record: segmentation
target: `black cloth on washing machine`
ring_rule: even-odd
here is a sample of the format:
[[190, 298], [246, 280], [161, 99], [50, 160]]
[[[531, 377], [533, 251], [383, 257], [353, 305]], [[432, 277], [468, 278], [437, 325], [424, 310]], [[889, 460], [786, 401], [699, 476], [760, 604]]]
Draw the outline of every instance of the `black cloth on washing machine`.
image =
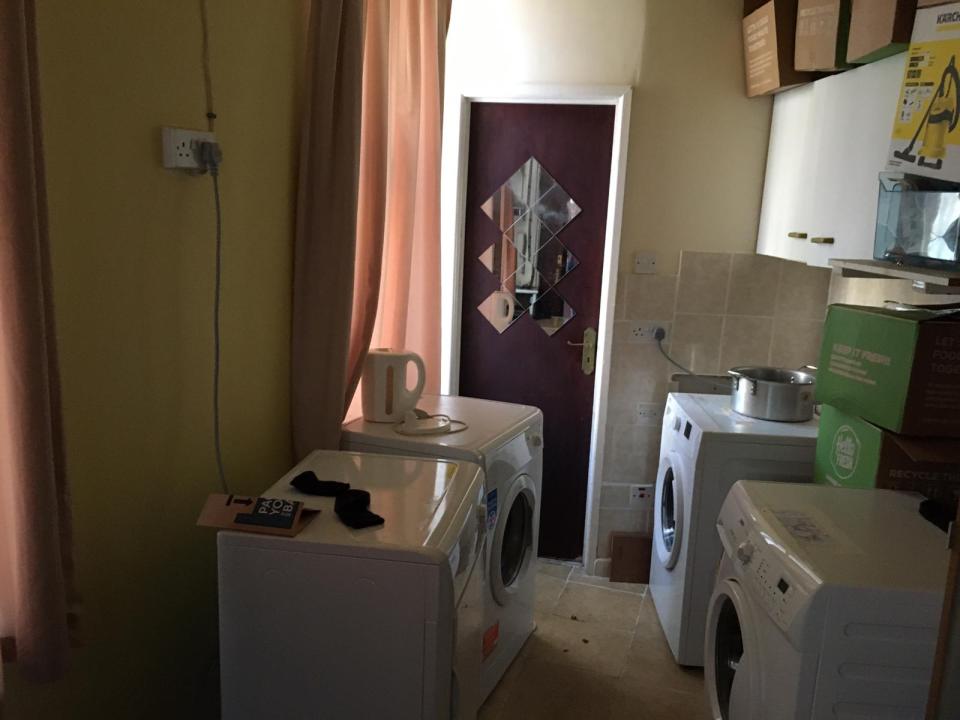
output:
[[337, 481], [321, 481], [313, 471], [307, 470], [297, 475], [289, 484], [305, 494], [329, 497], [336, 497], [350, 489], [350, 484]]
[[338, 495], [335, 500], [335, 512], [343, 523], [354, 529], [360, 529], [384, 524], [384, 518], [374, 513], [369, 510], [370, 496], [368, 491], [356, 489], [350, 489]]

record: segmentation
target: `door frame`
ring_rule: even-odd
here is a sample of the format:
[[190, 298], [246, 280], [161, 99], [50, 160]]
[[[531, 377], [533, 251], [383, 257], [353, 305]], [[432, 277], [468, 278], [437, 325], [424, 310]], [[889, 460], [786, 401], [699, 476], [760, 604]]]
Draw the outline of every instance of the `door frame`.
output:
[[591, 574], [596, 572], [600, 488], [605, 440], [615, 309], [616, 304], [632, 88], [620, 85], [526, 85], [469, 89], [457, 95], [447, 95], [441, 179], [441, 393], [457, 395], [459, 388], [464, 241], [471, 104], [477, 102], [532, 104], [572, 104], [613, 106], [615, 110], [601, 292], [587, 489], [587, 500], [582, 553], [585, 570]]

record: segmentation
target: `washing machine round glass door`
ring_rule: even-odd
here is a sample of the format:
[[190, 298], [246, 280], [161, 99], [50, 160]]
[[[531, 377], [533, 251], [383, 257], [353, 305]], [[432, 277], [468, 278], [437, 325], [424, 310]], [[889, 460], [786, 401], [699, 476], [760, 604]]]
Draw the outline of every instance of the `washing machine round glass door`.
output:
[[493, 538], [490, 568], [490, 579], [492, 592], [499, 605], [506, 605], [522, 577], [529, 571], [533, 561], [534, 512], [538, 501], [534, 483], [528, 475], [519, 475], [510, 484], [499, 512]]
[[656, 485], [654, 516], [654, 542], [659, 560], [664, 567], [669, 570], [673, 569], [679, 559], [684, 533], [684, 493], [687, 486], [686, 477], [686, 466], [682, 457], [677, 452], [670, 452], [661, 458]]
[[706, 689], [713, 717], [723, 720], [760, 720], [759, 673], [761, 662], [756, 636], [756, 617], [740, 583], [730, 578], [720, 578], [717, 583], [708, 612], [704, 659]]

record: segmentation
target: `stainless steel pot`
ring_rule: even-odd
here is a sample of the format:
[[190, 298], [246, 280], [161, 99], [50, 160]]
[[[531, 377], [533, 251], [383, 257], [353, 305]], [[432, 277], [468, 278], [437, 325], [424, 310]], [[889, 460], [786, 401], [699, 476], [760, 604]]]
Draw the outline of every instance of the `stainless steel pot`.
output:
[[811, 366], [796, 370], [768, 367], [752, 366], [733, 368], [727, 372], [734, 378], [731, 389], [731, 404], [734, 411], [743, 415], [760, 419], [785, 422], [802, 422], [812, 419], [814, 410], [814, 391], [816, 379], [813, 373], [816, 369]]

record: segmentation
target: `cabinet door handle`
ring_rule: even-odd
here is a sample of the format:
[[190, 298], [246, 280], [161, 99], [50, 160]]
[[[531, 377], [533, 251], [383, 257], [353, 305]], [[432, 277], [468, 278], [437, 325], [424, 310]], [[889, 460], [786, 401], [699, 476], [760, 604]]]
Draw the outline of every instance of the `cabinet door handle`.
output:
[[811, 242], [815, 244], [831, 245], [835, 243], [835, 239], [832, 237], [815, 237], [811, 238]]
[[788, 232], [787, 236], [791, 238], [800, 239], [808, 239], [808, 234], [804, 232], [799, 232], [793, 231], [795, 232]]

